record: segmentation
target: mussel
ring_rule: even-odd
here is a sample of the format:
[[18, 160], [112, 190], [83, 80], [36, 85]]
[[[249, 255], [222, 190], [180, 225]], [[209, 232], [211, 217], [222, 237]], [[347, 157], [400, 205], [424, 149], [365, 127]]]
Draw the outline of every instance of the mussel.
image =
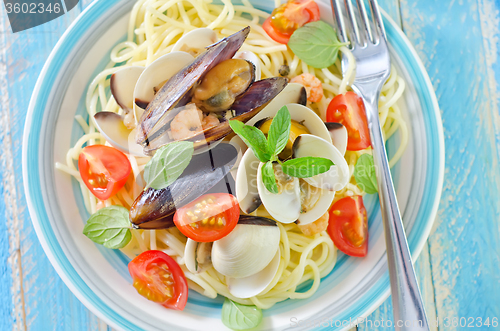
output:
[[173, 220], [173, 216], [177, 208], [181, 207], [193, 201], [211, 189], [222, 180], [230, 171], [237, 159], [237, 150], [230, 144], [222, 143], [207, 152], [193, 156], [192, 160], [181, 176], [172, 184], [165, 189], [157, 190], [150, 188], [142, 192], [132, 205], [130, 212], [130, 220], [134, 227], [140, 229], [164, 229], [174, 226]]
[[246, 27], [240, 31], [228, 37], [209, 47], [204, 53], [200, 55], [189, 65], [170, 78], [161, 88], [156, 94], [154, 99], [149, 103], [139, 122], [136, 139], [138, 144], [147, 145], [154, 135], [161, 131], [165, 123], [162, 119], [166, 114], [183, 100], [187, 100], [192, 94], [192, 87], [209, 71], [222, 61], [232, 58], [241, 46], [250, 32], [250, 28]]
[[[287, 84], [287, 79], [279, 77], [274, 77], [255, 82], [250, 86], [246, 92], [237, 98], [230, 108], [234, 115], [233, 119], [246, 122], [258, 113], [277, 95], [282, 91]], [[185, 140], [192, 141], [196, 150], [215, 144], [232, 132], [228, 122], [224, 117], [218, 125], [212, 126], [186, 138]], [[170, 124], [179, 113], [185, 109], [185, 107], [178, 107], [168, 111], [162, 120], [163, 127], [152, 136], [148, 137], [148, 143], [144, 148], [145, 154], [152, 155], [156, 150], [169, 143], [174, 141], [169, 135], [168, 129], [170, 128]]]

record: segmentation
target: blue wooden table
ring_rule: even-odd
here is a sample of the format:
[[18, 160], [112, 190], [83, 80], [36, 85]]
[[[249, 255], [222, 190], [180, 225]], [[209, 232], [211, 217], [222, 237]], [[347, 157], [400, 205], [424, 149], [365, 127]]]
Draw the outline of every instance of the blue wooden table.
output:
[[[437, 218], [428, 241], [415, 265], [428, 316], [434, 329], [445, 330], [461, 329], [465, 317], [468, 326], [475, 326], [481, 318], [483, 323], [500, 317], [500, 114], [499, 107], [500, 85], [500, 64], [498, 60], [500, 28], [500, 1], [486, 0], [380, 0], [381, 5], [400, 26], [414, 45], [430, 76], [438, 98], [443, 120], [446, 148], [446, 167], [443, 192]], [[30, 96], [43, 65], [53, 47], [68, 26], [91, 1], [81, 0], [78, 6], [65, 15], [38, 27], [13, 34], [10, 28], [4, 6], [0, 5], [0, 254], [0, 330], [104, 330], [108, 326], [81, 304], [60, 279], [43, 252], [32, 226], [26, 205], [21, 166], [21, 150], [23, 129]], [[392, 305], [389, 299], [369, 317], [373, 321], [392, 320]], [[388, 330], [369, 323], [358, 326], [360, 330]]]

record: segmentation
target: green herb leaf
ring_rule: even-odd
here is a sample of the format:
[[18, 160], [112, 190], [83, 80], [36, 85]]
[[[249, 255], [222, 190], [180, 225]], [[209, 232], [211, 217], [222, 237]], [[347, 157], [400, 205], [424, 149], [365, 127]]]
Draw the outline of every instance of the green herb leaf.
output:
[[317, 157], [300, 157], [302, 158], [291, 159], [287, 161], [282, 164], [282, 169], [284, 173], [290, 176], [300, 178], [305, 178], [312, 177], [319, 174], [323, 173], [329, 170], [334, 164], [331, 160], [325, 158]]
[[374, 163], [373, 156], [369, 154], [362, 154], [358, 159], [354, 171], [354, 176], [357, 184], [361, 188], [368, 194], [373, 194], [378, 192], [376, 173]]
[[193, 142], [183, 141], [181, 142], [173, 142], [159, 149], [147, 164], [144, 170], [144, 179], [147, 184], [146, 189], [151, 187], [152, 188], [158, 190], [165, 188], [171, 184], [180, 176], [191, 160], [194, 150]]
[[230, 120], [229, 122], [230, 126], [235, 133], [244, 141], [246, 145], [252, 149], [256, 157], [262, 162], [266, 162], [271, 159], [271, 153], [269, 152], [268, 145], [265, 135], [258, 129], [252, 126], [246, 125], [241, 122], [237, 120]]
[[291, 128], [291, 116], [286, 106], [283, 106], [277, 113], [273, 119], [268, 133], [268, 144], [270, 153], [274, 156], [277, 156], [285, 147], [289, 139], [290, 132]]
[[101, 244], [107, 248], [116, 249], [125, 247], [130, 241], [132, 237], [130, 229], [129, 212], [126, 208], [119, 206], [109, 206], [99, 210], [90, 217], [83, 230], [83, 234], [96, 243]]
[[259, 325], [262, 320], [263, 315], [261, 310], [255, 306], [250, 306], [242, 305], [238, 303], [234, 302], [227, 298], [226, 298], [223, 305], [222, 310], [222, 316], [221, 318], [224, 325], [231, 329], [236, 330], [245, 330], [254, 328]]
[[347, 45], [347, 43], [341, 43], [338, 39], [335, 30], [328, 24], [322, 21], [317, 21], [306, 24], [294, 32], [290, 38], [288, 45], [291, 49], [298, 57], [309, 65], [315, 68], [327, 68], [334, 64], [337, 58], [339, 49], [342, 46]]
[[264, 185], [269, 192], [276, 194], [279, 192], [276, 182], [272, 161], [269, 161], [263, 165], [261, 169], [262, 179]]

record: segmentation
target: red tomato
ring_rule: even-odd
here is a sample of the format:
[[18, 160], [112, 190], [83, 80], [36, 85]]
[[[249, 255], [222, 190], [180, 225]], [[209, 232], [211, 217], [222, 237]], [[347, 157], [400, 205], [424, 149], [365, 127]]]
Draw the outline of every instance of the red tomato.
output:
[[114, 148], [102, 145], [92, 145], [84, 148], [80, 154], [78, 164], [80, 174], [85, 184], [96, 197], [101, 200], [106, 200], [117, 193], [125, 184], [131, 172], [131, 166], [129, 161], [125, 154]]
[[344, 197], [333, 204], [330, 210], [330, 215], [328, 228], [328, 232], [336, 247], [346, 254], [352, 256], [364, 257], [367, 253], [368, 247], [368, 234], [367, 213], [361, 196]]
[[318, 21], [320, 18], [320, 12], [318, 6], [314, 0], [289, 0], [288, 2], [274, 9], [270, 17], [264, 22], [263, 27], [264, 29], [271, 38], [276, 41], [283, 44], [287, 44], [291, 35], [292, 35], [295, 30], [309, 22]]
[[204, 195], [187, 205], [177, 210], [174, 216], [174, 222], [178, 229], [187, 237], [198, 242], [212, 242], [221, 239], [231, 232], [237, 224], [239, 219], [239, 204], [237, 200], [233, 195], [225, 193], [213, 193]]
[[155, 250], [150, 250], [142, 253], [131, 261], [128, 265], [129, 272], [133, 279], [133, 285], [140, 294], [150, 300], [160, 304], [167, 308], [178, 310], [183, 310], [187, 302], [188, 296], [188, 287], [186, 278], [182, 270], [175, 260], [163, 252]]
[[327, 122], [337, 122], [341, 123], [346, 127], [348, 134], [348, 139], [347, 150], [356, 151], [365, 149], [371, 145], [368, 125], [363, 100], [355, 93], [350, 91], [345, 94], [339, 94], [331, 101], [328, 107], [326, 116]]

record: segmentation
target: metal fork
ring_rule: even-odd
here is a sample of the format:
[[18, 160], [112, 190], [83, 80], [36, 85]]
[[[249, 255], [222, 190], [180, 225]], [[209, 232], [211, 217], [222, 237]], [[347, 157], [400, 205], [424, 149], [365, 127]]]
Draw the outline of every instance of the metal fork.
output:
[[[427, 319], [412, 263], [407, 241], [396, 197], [379, 120], [378, 103], [381, 90], [390, 73], [390, 60], [385, 31], [380, 11], [376, 0], [369, 0], [372, 16], [375, 23], [371, 26], [363, 0], [356, 0], [359, 14], [358, 16], [350, 0], [343, 0], [347, 14], [349, 27], [346, 29], [343, 12], [338, 0], [331, 0], [340, 41], [349, 42], [348, 33], [350, 37], [351, 51], [356, 61], [356, 73], [352, 88], [364, 101], [373, 150], [374, 162], [377, 172], [378, 190], [385, 233], [395, 326], [396, 330], [429, 330]], [[345, 76], [348, 62], [347, 57], [342, 57], [342, 71]]]

